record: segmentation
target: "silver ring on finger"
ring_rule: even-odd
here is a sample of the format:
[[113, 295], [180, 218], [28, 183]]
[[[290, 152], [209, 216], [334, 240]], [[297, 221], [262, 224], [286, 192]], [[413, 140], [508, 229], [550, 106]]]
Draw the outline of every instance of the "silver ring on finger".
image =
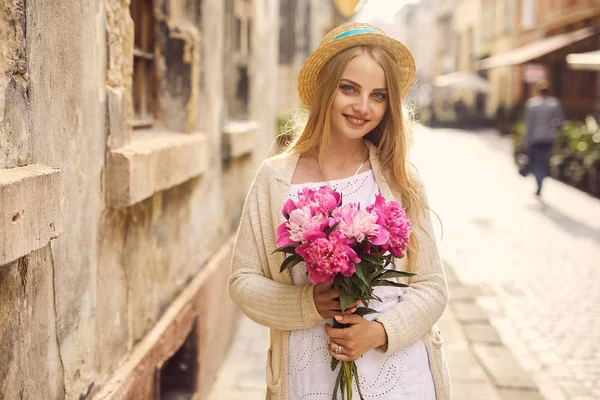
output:
[[337, 355], [341, 354], [341, 352], [342, 346], [338, 344], [336, 348], [335, 347], [335, 352]]

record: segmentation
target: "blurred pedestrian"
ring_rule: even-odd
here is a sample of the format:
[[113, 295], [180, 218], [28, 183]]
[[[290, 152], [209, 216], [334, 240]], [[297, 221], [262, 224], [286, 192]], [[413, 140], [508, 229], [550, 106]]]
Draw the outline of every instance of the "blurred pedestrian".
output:
[[[450, 384], [439, 332], [435, 324], [444, 311], [448, 299], [447, 286], [423, 185], [407, 157], [409, 138], [402, 101], [414, 79], [415, 69], [413, 57], [406, 47], [371, 24], [349, 23], [332, 29], [304, 63], [298, 78], [299, 94], [309, 113], [305, 129], [295, 137], [284, 152], [263, 162], [246, 200], [233, 253], [229, 290], [230, 296], [242, 311], [253, 320], [270, 328], [270, 346], [267, 362], [267, 399], [280, 400], [296, 399], [331, 400], [337, 373], [330, 369], [330, 357], [343, 361], [356, 361], [363, 395], [383, 400], [446, 400], [450, 398]], [[325, 185], [342, 194], [344, 204], [358, 203], [362, 209], [374, 203], [377, 194], [402, 202], [413, 225], [407, 256], [396, 262], [398, 268], [416, 273], [408, 280], [409, 288], [377, 287], [375, 291], [382, 301], [371, 300], [369, 306], [379, 312], [363, 318], [355, 313], [359, 298], [345, 312], [341, 311], [338, 291], [326, 283], [315, 285], [308, 282], [305, 263], [296, 264], [291, 271], [280, 272], [282, 258], [276, 253], [275, 228], [284, 221], [281, 211], [287, 199], [295, 199], [303, 189], [316, 189]], [[348, 327], [332, 328], [333, 317]]]
[[526, 144], [528, 148], [530, 170], [534, 176], [536, 181], [537, 187], [535, 194], [539, 197], [541, 193], [543, 181], [549, 174], [549, 161], [552, 153], [552, 149], [557, 130], [562, 126], [564, 118], [562, 109], [559, 101], [557, 98], [550, 96], [550, 89], [546, 83], [541, 83], [538, 87], [538, 94], [527, 101], [525, 107], [526, 139]]

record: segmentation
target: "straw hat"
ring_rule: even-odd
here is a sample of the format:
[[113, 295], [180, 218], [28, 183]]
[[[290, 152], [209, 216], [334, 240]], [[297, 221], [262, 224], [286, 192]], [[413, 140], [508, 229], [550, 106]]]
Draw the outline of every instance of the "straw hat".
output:
[[369, 45], [383, 48], [394, 58], [398, 66], [402, 71], [400, 85], [402, 89], [402, 96], [405, 96], [413, 82], [415, 74], [415, 64], [411, 53], [402, 43], [386, 35], [384, 31], [373, 25], [366, 23], [346, 23], [333, 29], [322, 39], [318, 48], [305, 61], [299, 73], [298, 82], [298, 89], [300, 97], [306, 107], [310, 106], [313, 93], [316, 87], [318, 74], [326, 63], [334, 56], [344, 50], [358, 45]]

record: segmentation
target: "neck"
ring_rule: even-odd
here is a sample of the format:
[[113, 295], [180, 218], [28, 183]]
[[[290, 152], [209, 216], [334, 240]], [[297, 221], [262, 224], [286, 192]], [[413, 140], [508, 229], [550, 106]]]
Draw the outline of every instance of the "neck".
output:
[[325, 149], [324, 158], [322, 161], [323, 165], [333, 169], [341, 169], [361, 163], [367, 158], [368, 152], [367, 146], [363, 139], [351, 139], [342, 141], [333, 140], [329, 149]]

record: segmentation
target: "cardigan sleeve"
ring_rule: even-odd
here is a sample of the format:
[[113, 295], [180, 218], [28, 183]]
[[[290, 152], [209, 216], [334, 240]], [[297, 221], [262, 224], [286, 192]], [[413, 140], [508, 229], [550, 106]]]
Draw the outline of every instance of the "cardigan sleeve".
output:
[[[273, 174], [269, 172], [270, 168], [263, 163], [260, 168], [246, 199], [233, 252], [228, 288], [230, 297], [247, 317], [262, 325], [279, 330], [290, 330], [308, 328], [313, 326], [323, 319], [317, 310], [314, 301], [314, 285], [299, 286], [273, 281], [269, 264], [281, 259], [279, 253], [275, 255], [271, 254], [275, 248], [271, 206], [280, 207], [284, 205], [272, 205], [270, 201], [270, 193], [277, 189], [273, 186], [278, 184]], [[274, 243], [267, 243], [270, 239]]]
[[404, 289], [400, 302], [393, 308], [379, 315], [376, 320], [383, 324], [388, 338], [388, 344], [382, 350], [386, 353], [394, 352], [418, 340], [439, 320], [448, 302], [448, 293], [447, 284], [431, 218], [428, 213], [413, 225], [412, 235], [416, 235], [418, 245], [417, 261], [413, 271], [416, 275], [407, 280], [409, 287]]

